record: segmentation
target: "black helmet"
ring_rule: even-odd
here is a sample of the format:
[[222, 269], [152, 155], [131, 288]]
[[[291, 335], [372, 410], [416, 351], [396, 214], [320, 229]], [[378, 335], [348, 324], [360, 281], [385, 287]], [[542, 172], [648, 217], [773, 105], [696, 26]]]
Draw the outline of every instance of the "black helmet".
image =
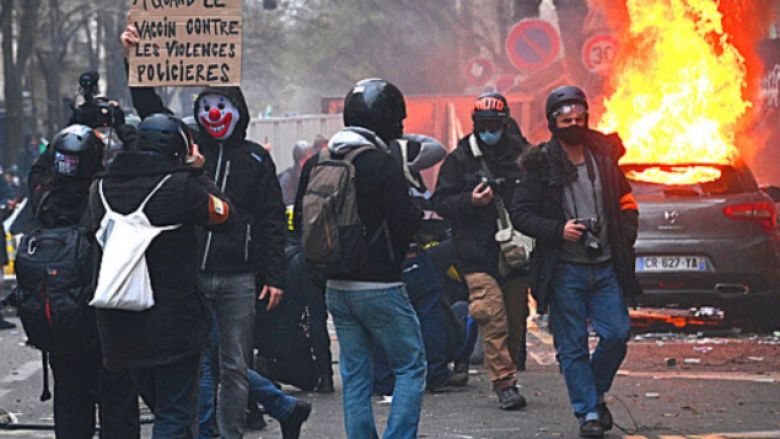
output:
[[584, 106], [585, 110], [588, 110], [588, 102], [585, 94], [579, 87], [566, 85], [556, 88], [548, 96], [546, 104], [546, 115], [550, 129], [555, 128], [555, 120], [554, 113], [556, 109], [566, 104], [579, 104]]
[[487, 93], [478, 97], [474, 104], [472, 112], [472, 120], [476, 122], [478, 120], [499, 120], [505, 123], [508, 122], [510, 115], [510, 111], [508, 103], [506, 99], [503, 95], [496, 93]]
[[100, 135], [93, 129], [84, 125], [71, 125], [56, 135], [51, 144], [54, 154], [54, 170], [56, 174], [70, 177], [91, 178], [102, 169], [103, 165], [104, 144]]
[[346, 97], [344, 105], [344, 126], [354, 126], [366, 128], [374, 132], [387, 143], [402, 137], [403, 133], [403, 121], [407, 116], [404, 96], [398, 88], [385, 80], [377, 79], [369, 79], [358, 82]]
[[179, 163], [183, 163], [190, 154], [193, 141], [191, 132], [188, 126], [181, 120], [169, 114], [158, 113], [150, 116], [143, 120], [139, 126], [139, 135], [138, 148], [142, 151], [155, 151], [161, 153], [168, 158]]

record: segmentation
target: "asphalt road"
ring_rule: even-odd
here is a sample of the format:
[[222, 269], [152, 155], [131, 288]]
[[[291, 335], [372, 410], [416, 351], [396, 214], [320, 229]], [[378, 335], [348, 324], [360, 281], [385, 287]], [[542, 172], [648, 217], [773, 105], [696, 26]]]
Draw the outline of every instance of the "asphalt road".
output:
[[[639, 337], [631, 343], [628, 357], [617, 379], [609, 400], [616, 421], [626, 431], [615, 430], [607, 435], [612, 438], [651, 439], [780, 438], [780, 339], [769, 335], [736, 335], [725, 338], [674, 335], [665, 337]], [[549, 335], [544, 330], [532, 329], [529, 338], [528, 370], [517, 377], [530, 404], [524, 411], [504, 413], [497, 408], [497, 399], [489, 389], [489, 382], [484, 367], [474, 365], [468, 387], [447, 392], [426, 394], [420, 429], [420, 438], [577, 438], [577, 427], [569, 406], [563, 379], [559, 373]], [[1, 331], [0, 336], [0, 408], [12, 413], [19, 423], [52, 425], [51, 404], [38, 401], [42, 385], [40, 354], [24, 346], [23, 331]], [[302, 438], [344, 438], [340, 383], [337, 383], [337, 394], [325, 396], [288, 389], [294, 396], [311, 401], [315, 405], [312, 416], [305, 426]], [[54, 438], [52, 431], [10, 431], [0, 429], [0, 438]], [[374, 398], [373, 407], [381, 431], [388, 417], [390, 405], [380, 398]], [[249, 434], [248, 439], [282, 437], [277, 423], [272, 421], [266, 430]], [[150, 427], [145, 425], [143, 438], [150, 438]], [[667, 359], [675, 359], [671, 368]]]

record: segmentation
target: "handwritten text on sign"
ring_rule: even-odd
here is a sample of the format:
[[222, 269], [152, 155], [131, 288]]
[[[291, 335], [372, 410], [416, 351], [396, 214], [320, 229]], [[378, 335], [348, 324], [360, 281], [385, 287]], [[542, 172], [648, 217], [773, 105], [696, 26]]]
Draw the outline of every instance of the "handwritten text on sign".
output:
[[131, 20], [140, 34], [140, 43], [130, 52], [130, 85], [135, 86], [220, 85], [240, 85], [241, 79], [242, 43], [242, 0], [131, 0]]

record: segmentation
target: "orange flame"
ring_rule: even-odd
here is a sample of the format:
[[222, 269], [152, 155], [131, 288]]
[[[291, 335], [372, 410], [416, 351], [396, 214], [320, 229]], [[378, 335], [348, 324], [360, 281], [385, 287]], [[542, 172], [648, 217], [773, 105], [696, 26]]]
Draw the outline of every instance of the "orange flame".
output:
[[[718, 0], [625, 0], [630, 24], [624, 37], [620, 57], [611, 81], [615, 91], [605, 102], [606, 111], [597, 128], [606, 132], [618, 132], [624, 140], [627, 152], [620, 164], [671, 164], [724, 165], [733, 164], [740, 156], [733, 140], [740, 120], [752, 104], [742, 96], [746, 89], [747, 68], [744, 57], [734, 45], [731, 37], [725, 30]], [[628, 176], [632, 179], [664, 184], [690, 184], [718, 180], [721, 171], [714, 167], [700, 166], [696, 168], [682, 167], [667, 171], [651, 168]]]

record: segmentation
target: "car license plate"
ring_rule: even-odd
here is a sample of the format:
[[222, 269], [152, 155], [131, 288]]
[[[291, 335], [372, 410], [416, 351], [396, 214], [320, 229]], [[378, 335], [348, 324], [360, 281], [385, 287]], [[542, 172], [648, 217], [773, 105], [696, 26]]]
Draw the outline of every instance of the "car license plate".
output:
[[636, 272], [698, 272], [707, 270], [707, 262], [705, 257], [691, 256], [644, 256], [636, 258]]

